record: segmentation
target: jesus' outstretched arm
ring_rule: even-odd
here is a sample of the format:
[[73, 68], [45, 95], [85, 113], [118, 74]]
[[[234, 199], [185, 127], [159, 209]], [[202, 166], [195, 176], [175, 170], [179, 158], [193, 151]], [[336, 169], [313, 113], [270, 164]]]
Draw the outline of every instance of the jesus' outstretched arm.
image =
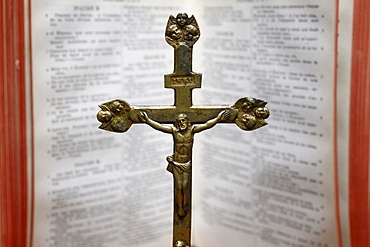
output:
[[193, 133], [198, 133], [204, 130], [205, 130], [209, 129], [215, 126], [221, 119], [224, 120], [228, 119], [230, 115], [229, 111], [223, 110], [225, 111], [221, 111], [216, 118], [209, 120], [206, 123], [194, 126], [193, 131]]
[[146, 123], [153, 128], [157, 130], [161, 131], [165, 133], [172, 133], [172, 128], [169, 126], [161, 124], [149, 118], [146, 112], [142, 111], [141, 110], [139, 117], [142, 122]]

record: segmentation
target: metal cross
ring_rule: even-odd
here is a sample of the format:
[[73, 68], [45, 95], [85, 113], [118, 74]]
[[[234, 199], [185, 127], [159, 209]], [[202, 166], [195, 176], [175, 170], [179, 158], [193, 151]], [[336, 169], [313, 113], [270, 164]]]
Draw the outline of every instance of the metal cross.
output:
[[98, 120], [102, 123], [99, 128], [109, 131], [118, 132], [126, 132], [132, 124], [145, 123], [155, 129], [173, 135], [174, 149], [173, 154], [167, 157], [167, 170], [173, 174], [174, 182], [174, 204], [173, 227], [173, 247], [191, 246], [191, 223], [192, 153], [194, 134], [213, 127], [218, 123], [234, 123], [243, 130], [253, 130], [268, 124], [264, 121], [269, 115], [269, 111], [265, 106], [267, 102], [255, 98], [245, 97], [238, 100], [232, 105], [192, 106], [192, 89], [201, 87], [201, 74], [192, 72], [192, 48], [200, 35], [199, 27], [193, 15], [189, 17], [184, 13], [179, 13], [176, 18], [171, 15], [168, 21], [165, 34], [165, 39], [174, 49], [174, 72], [164, 76], [165, 88], [175, 89], [175, 101], [173, 106], [131, 106], [125, 101], [118, 99], [99, 105], [101, 109], [97, 115]]

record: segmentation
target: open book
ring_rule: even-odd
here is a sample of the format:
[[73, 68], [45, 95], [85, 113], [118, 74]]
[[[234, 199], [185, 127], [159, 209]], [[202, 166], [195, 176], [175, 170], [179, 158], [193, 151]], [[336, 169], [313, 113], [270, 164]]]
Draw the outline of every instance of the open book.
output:
[[[25, 79], [23, 104], [26, 113], [21, 130], [26, 140], [22, 145], [26, 146], [22, 181], [27, 183], [20, 198], [26, 203], [21, 210], [24, 222], [21, 238], [27, 246], [39, 247], [74, 246], [170, 246], [172, 234], [173, 176], [166, 171], [166, 157], [172, 153], [172, 137], [155, 131], [144, 125], [136, 125], [123, 135], [99, 130], [96, 115], [100, 103], [119, 98], [133, 105], [173, 105], [173, 90], [163, 89], [163, 75], [173, 71], [173, 49], [164, 41], [164, 32], [169, 15], [185, 12], [195, 16], [200, 28], [200, 39], [193, 47], [193, 71], [203, 74], [202, 89], [194, 90], [194, 104], [232, 104], [239, 98], [248, 96], [266, 100], [271, 113], [267, 126], [252, 132], [243, 132], [235, 125], [217, 125], [212, 129], [195, 136], [193, 159], [193, 215], [192, 246], [237, 247], [318, 246], [366, 246], [367, 240], [366, 227], [358, 222], [353, 207], [367, 205], [368, 195], [358, 200], [350, 193], [369, 183], [351, 182], [351, 151], [347, 143], [358, 135], [367, 136], [361, 144], [363, 159], [368, 161], [368, 130], [358, 127], [358, 133], [350, 128], [350, 121], [355, 122], [354, 116], [349, 115], [356, 101], [350, 102], [352, 39], [352, 0], [340, 4], [334, 0], [280, 0], [185, 1], [115, 0], [33, 0], [23, 3], [26, 22], [24, 26], [25, 54], [21, 62]], [[368, 84], [361, 83], [356, 92], [364, 92], [363, 98], [369, 97]], [[367, 179], [369, 175], [353, 170], [354, 174]], [[368, 108], [362, 108], [358, 114], [369, 114]], [[8, 140], [5, 135], [1, 139], [3, 146]], [[368, 213], [362, 216], [368, 225]], [[366, 163], [360, 167], [368, 172]], [[22, 182], [10, 181], [11, 186]], [[367, 126], [368, 118], [360, 126]]]

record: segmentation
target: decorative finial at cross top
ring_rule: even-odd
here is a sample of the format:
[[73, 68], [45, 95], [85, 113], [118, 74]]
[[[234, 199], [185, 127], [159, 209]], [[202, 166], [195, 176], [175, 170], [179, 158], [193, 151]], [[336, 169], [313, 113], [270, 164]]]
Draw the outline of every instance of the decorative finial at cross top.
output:
[[131, 106], [126, 102], [119, 99], [107, 102], [99, 105], [101, 109], [96, 116], [102, 124], [98, 127], [104, 130], [115, 132], [126, 132], [132, 124], [145, 123], [155, 129], [168, 134], [172, 134], [174, 142], [174, 149], [173, 154], [167, 157], [167, 170], [173, 174], [174, 182], [174, 204], [173, 227], [173, 247], [191, 246], [191, 199], [192, 165], [192, 149], [195, 134], [212, 127], [219, 123], [234, 123], [242, 130], [254, 130], [268, 124], [264, 121], [269, 115], [269, 110], [265, 107], [268, 102], [250, 97], [241, 98], [233, 105], [214, 105], [210, 106], [198, 105], [192, 105], [192, 89], [201, 87], [201, 74], [192, 72], [192, 48], [195, 42], [199, 39], [200, 31], [194, 16], [189, 17], [184, 13], [179, 13], [176, 17], [170, 16], [166, 28], [165, 39], [174, 49], [174, 72], [164, 76], [165, 82], [165, 88], [175, 89], [175, 101], [173, 106]]

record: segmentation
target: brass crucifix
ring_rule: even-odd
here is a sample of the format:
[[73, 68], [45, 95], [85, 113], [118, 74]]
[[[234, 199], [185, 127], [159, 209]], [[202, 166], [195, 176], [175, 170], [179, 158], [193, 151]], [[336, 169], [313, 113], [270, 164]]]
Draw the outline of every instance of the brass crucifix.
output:
[[173, 154], [167, 157], [167, 170], [173, 174], [174, 182], [174, 204], [173, 227], [173, 247], [191, 247], [191, 208], [192, 168], [192, 149], [195, 134], [212, 127], [219, 123], [234, 123], [243, 130], [253, 130], [268, 124], [264, 121], [269, 115], [269, 110], [264, 106], [268, 103], [258, 99], [247, 97], [239, 99], [234, 105], [192, 106], [192, 89], [201, 87], [201, 74], [192, 72], [192, 46], [199, 39], [200, 31], [194, 16], [189, 17], [184, 13], [179, 13], [176, 18], [171, 15], [168, 21], [165, 34], [165, 39], [174, 49], [174, 72], [164, 76], [165, 88], [175, 89], [175, 101], [173, 106], [131, 106], [125, 101], [118, 99], [99, 105], [101, 109], [97, 115], [98, 120], [102, 123], [99, 128], [109, 131], [118, 132], [126, 132], [132, 124], [145, 123], [155, 129], [173, 135], [174, 149]]

